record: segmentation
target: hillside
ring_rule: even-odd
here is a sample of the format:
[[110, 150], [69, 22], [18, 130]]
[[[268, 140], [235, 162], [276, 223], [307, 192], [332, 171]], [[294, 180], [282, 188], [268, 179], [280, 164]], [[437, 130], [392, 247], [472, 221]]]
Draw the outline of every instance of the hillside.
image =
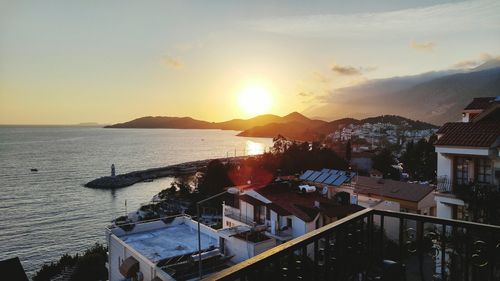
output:
[[274, 137], [279, 134], [284, 136], [287, 138], [297, 140], [318, 140], [342, 127], [352, 124], [358, 124], [369, 123], [373, 124], [378, 123], [390, 123], [396, 125], [408, 124], [408, 129], [411, 130], [436, 129], [438, 127], [432, 124], [413, 120], [404, 117], [392, 115], [384, 115], [380, 116], [367, 118], [361, 120], [350, 118], [344, 118], [329, 122], [314, 120], [309, 120], [309, 122], [272, 123], [262, 126], [255, 127], [242, 132], [237, 136], [256, 137]]
[[132, 120], [132, 121], [106, 126], [103, 128], [163, 128], [186, 129], [209, 129], [214, 128], [212, 123], [204, 121], [198, 120], [188, 117], [165, 117], [157, 116], [155, 117], [149, 116], [147, 117], [143, 117]]
[[327, 122], [319, 120], [312, 120], [301, 114], [296, 112], [294, 112], [282, 117], [269, 114], [257, 116], [249, 119], [235, 119], [223, 122], [214, 123], [198, 120], [188, 117], [161, 117], [163, 116], [151, 117], [152, 116], [138, 118], [131, 121], [107, 126], [104, 128], [164, 128], [187, 129], [214, 129], [231, 130], [244, 131], [256, 127], [274, 123], [278, 124], [295, 122], [318, 126]]
[[368, 81], [359, 85], [333, 91], [327, 102], [313, 106], [304, 111], [304, 115], [317, 116], [324, 119], [333, 119], [340, 118], [345, 112], [349, 112], [351, 117], [358, 118], [365, 118], [378, 115], [382, 112], [386, 114], [405, 116], [412, 119], [420, 120], [438, 125], [451, 121], [459, 120], [461, 111], [473, 97], [490, 96], [497, 96], [500, 92], [500, 62], [496, 60], [491, 60], [478, 67], [470, 70], [431, 72], [418, 75]]
[[187, 129], [211, 129], [234, 130], [241, 131], [237, 136], [254, 137], [267, 137], [272, 138], [280, 134], [290, 139], [299, 140], [318, 140], [342, 127], [350, 124], [371, 123], [389, 123], [400, 125], [405, 122], [409, 125], [409, 130], [415, 130], [437, 128], [433, 125], [428, 123], [413, 120], [399, 116], [387, 115], [372, 117], [360, 120], [352, 118], [344, 118], [329, 122], [321, 120], [312, 120], [297, 112], [292, 113], [282, 117], [274, 115], [263, 115], [248, 119], [234, 119], [226, 122], [214, 123], [198, 120], [188, 117], [142, 117], [128, 122], [107, 126], [104, 128], [164, 128]]

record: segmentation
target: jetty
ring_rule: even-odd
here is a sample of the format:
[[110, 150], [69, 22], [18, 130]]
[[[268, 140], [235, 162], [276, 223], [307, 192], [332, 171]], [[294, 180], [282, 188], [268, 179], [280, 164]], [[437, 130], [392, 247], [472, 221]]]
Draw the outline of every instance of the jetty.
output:
[[139, 182], [148, 182], [158, 178], [167, 177], [175, 177], [177, 176], [193, 174], [206, 168], [211, 161], [218, 160], [224, 163], [237, 163], [252, 156], [237, 156], [239, 157], [218, 158], [194, 161], [171, 165], [163, 167], [140, 170], [114, 176], [109, 176], [101, 177], [84, 184], [85, 187], [91, 188], [114, 189], [129, 186]]

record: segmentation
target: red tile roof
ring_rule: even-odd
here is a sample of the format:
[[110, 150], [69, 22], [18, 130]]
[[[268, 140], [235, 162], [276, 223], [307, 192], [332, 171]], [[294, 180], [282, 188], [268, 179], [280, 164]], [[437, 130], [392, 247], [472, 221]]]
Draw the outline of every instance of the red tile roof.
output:
[[[339, 205], [334, 200], [330, 200], [322, 196], [318, 192], [306, 193], [300, 193], [291, 187], [290, 187], [285, 184], [273, 184], [264, 188], [256, 190], [255, 191], [271, 201], [273, 203], [266, 205], [272, 210], [283, 216], [288, 215], [293, 215], [306, 222], [312, 222], [320, 212], [330, 217], [342, 217], [360, 210], [364, 208], [350, 205]], [[320, 209], [315, 206], [315, 201], [320, 202]]]
[[254, 206], [265, 206], [266, 204], [266, 203], [259, 200], [251, 196], [247, 195], [243, 194], [245, 195], [240, 195], [239, 198], [243, 201], [248, 203]]
[[394, 199], [407, 201], [414, 202], [418, 202], [434, 190], [428, 185], [413, 184], [405, 182], [383, 179], [372, 178], [363, 176], [358, 176], [355, 187], [355, 192], [363, 194], [372, 194]]
[[490, 121], [486, 122], [476, 122], [465, 123], [461, 122], [451, 123], [447, 123], [440, 128], [436, 134], [443, 134], [435, 144], [437, 146], [455, 146], [478, 147], [490, 147], [500, 136], [500, 121]]
[[492, 101], [495, 100], [495, 97], [480, 97], [478, 98], [474, 98], [472, 102], [465, 107], [464, 110], [483, 110], [489, 107], [490, 106]]

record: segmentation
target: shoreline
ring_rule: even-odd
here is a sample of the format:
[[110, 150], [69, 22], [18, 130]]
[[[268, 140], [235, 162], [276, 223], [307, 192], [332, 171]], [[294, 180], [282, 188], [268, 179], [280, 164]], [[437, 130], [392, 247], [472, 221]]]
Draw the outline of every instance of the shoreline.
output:
[[157, 168], [153, 168], [142, 170], [134, 171], [127, 173], [114, 176], [106, 176], [98, 178], [84, 184], [84, 187], [100, 189], [112, 189], [130, 186], [140, 182], [151, 181], [158, 178], [179, 176], [193, 174], [202, 169], [206, 168], [209, 163], [214, 160], [218, 160], [224, 163], [244, 160], [248, 158], [257, 156], [259, 155], [249, 155], [247, 156], [243, 156], [219, 158], [214, 158], [180, 163]]

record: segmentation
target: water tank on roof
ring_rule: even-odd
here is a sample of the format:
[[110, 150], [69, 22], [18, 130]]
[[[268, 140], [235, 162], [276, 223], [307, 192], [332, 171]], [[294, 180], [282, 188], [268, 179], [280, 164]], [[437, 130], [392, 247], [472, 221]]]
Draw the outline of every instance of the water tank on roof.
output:
[[305, 193], [309, 193], [314, 192], [316, 191], [316, 187], [315, 186], [305, 185], [300, 185], [299, 188], [301, 192]]

